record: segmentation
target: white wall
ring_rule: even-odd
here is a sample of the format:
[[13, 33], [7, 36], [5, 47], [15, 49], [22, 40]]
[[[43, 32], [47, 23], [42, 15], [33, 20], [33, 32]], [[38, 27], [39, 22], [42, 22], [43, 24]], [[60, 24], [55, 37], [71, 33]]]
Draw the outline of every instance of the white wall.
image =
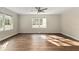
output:
[[19, 21], [20, 20], [19, 24], [20, 28], [19, 26], [19, 32], [22, 33], [39, 33], [37, 32], [44, 33], [59, 33], [60, 32], [59, 23], [60, 18], [59, 15], [41, 15], [37, 16], [41, 18], [43, 17], [46, 17], [47, 19], [47, 28], [36, 29], [32, 28], [32, 17], [36, 17], [36, 15], [20, 15]]
[[0, 32], [0, 40], [2, 40], [9, 37], [18, 33], [18, 15], [9, 10], [5, 8], [0, 7], [0, 13], [2, 13], [7, 14], [12, 16], [14, 21], [14, 29], [9, 31], [4, 31]]
[[79, 8], [75, 8], [77, 7], [73, 8], [68, 11], [64, 12], [61, 16], [61, 32], [66, 35], [70, 36], [76, 39], [79, 39]]

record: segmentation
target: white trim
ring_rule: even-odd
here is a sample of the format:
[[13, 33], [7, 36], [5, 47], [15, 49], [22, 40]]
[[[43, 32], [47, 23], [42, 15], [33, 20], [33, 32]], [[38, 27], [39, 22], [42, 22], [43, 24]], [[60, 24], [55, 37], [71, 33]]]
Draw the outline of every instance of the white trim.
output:
[[5, 38], [0, 38], [0, 41], [4, 40], [8, 38], [17, 34], [19, 33], [15, 33], [10, 35], [3, 37]]
[[72, 36], [68, 34], [62, 32], [62, 34], [63, 34], [70, 37], [74, 39], [79, 40], [79, 38]]

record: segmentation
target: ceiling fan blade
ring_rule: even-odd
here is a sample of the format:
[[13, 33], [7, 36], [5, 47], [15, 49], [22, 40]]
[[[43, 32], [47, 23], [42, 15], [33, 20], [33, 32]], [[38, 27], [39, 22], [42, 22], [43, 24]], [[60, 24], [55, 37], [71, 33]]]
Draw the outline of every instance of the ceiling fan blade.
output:
[[45, 12], [43, 11], [48, 9], [48, 8], [36, 7], [34, 8], [37, 9], [37, 13]]
[[41, 12], [44, 12], [44, 10], [41, 10]]
[[39, 13], [44, 12], [44, 10], [40, 10], [40, 11], [37, 12]]
[[43, 8], [45, 9], [41, 9], [43, 10], [47, 10], [49, 8]]

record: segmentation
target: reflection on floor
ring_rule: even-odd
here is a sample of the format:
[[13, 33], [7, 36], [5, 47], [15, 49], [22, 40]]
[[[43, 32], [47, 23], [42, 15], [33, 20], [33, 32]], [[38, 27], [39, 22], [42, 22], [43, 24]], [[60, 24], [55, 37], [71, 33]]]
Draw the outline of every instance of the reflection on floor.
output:
[[61, 37], [56, 35], [48, 35], [48, 41], [53, 44], [57, 46], [79, 46], [79, 42], [77, 41], [72, 40], [64, 38], [65, 37]]
[[0, 50], [3, 51], [79, 51], [79, 41], [74, 40], [67, 37], [61, 34], [50, 34], [52, 35], [48, 34], [19, 34], [15, 36], [7, 39], [5, 40], [0, 42]]

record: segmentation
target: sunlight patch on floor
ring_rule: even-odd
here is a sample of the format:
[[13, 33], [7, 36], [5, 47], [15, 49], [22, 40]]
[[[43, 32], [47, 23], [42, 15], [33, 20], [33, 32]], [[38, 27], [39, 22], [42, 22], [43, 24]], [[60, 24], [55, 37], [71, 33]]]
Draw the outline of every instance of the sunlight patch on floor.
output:
[[9, 43], [7, 41], [5, 44], [1, 45], [0, 51], [1, 50], [5, 50], [6, 48]]
[[57, 46], [79, 46], [79, 42], [77, 41], [76, 41], [69, 39], [64, 38], [59, 36], [53, 35], [48, 35], [48, 42], [49, 42]]

